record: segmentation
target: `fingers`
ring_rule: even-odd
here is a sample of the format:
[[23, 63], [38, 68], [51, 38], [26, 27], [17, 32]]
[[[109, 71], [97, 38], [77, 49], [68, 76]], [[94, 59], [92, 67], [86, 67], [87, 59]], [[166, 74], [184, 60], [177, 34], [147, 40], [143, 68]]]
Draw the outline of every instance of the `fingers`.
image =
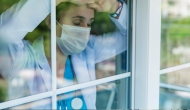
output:
[[87, 4], [97, 3], [95, 2], [98, 0], [82, 0], [81, 3], [82, 5]]
[[96, 2], [96, 0], [67, 0], [70, 2], [74, 4], [79, 5], [91, 4]]
[[96, 3], [97, 0], [87, 0], [88, 5], [89, 4]]
[[93, 4], [89, 4], [88, 7], [93, 9], [97, 11], [98, 12], [100, 12], [102, 10], [101, 6], [95, 3], [91, 3]]

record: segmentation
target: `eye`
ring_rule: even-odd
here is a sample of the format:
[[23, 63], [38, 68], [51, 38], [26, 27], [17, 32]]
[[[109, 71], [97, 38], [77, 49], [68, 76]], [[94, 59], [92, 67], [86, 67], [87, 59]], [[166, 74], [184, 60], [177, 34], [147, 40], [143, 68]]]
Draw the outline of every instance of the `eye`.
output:
[[74, 22], [74, 25], [79, 26], [80, 24], [80, 22]]
[[87, 24], [88, 27], [91, 27], [91, 24]]
[[91, 19], [90, 24], [89, 22], [88, 27], [91, 27], [91, 25], [94, 21], [94, 19]]
[[80, 20], [74, 20], [73, 23], [74, 25], [79, 26], [81, 24]]

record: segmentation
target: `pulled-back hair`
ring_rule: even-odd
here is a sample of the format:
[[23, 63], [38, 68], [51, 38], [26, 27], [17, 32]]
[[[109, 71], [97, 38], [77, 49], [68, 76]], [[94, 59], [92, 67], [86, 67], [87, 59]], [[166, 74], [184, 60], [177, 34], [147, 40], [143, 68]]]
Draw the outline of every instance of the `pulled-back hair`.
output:
[[69, 2], [63, 2], [61, 3], [57, 6], [56, 7], [56, 20], [59, 20], [61, 15], [64, 11], [66, 11], [73, 5], [75, 5]]

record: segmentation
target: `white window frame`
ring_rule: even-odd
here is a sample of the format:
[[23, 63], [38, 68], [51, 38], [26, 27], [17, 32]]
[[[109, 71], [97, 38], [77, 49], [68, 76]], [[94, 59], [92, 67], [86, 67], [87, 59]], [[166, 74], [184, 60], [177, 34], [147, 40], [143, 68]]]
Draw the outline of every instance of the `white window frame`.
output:
[[[131, 76], [131, 72], [124, 73], [117, 75], [109, 77], [96, 80], [87, 82], [86, 83], [78, 84], [67, 87], [61, 88], [62, 89], [57, 89], [56, 80], [56, 45], [51, 45], [51, 53], [52, 57], [51, 61], [52, 69], [52, 91], [50, 91], [34, 95], [28, 96], [26, 97], [0, 103], [0, 109], [4, 109], [20, 105], [28, 103], [35, 101], [41, 100], [47, 98], [51, 98], [52, 100], [52, 109], [57, 109], [57, 95], [59, 94], [85, 88], [102, 84], [113, 81], [118, 80], [129, 77]], [[57, 0], [51, 0], [51, 44], [56, 44], [56, 9], [55, 5], [56, 3], [55, 1]]]
[[176, 71], [188, 68], [190, 68], [190, 63], [186, 63], [188, 64], [183, 64], [176, 66], [167, 68], [160, 70], [160, 73], [161, 75], [164, 74]]
[[180, 91], [189, 92], [190, 92], [190, 88], [178, 86], [176, 85], [167, 84], [160, 82], [160, 75], [176, 71], [178, 71], [183, 69], [190, 68], [190, 63], [180, 65], [160, 70], [160, 61], [161, 33], [161, 0], [133, 0], [133, 49], [133, 56], [134, 54], [132, 63], [133, 65], [132, 72], [132, 76], [133, 81], [132, 85], [133, 89], [132, 96], [133, 96], [132, 100], [133, 104], [132, 105], [132, 109], [159, 109], [159, 89], [160, 87], [165, 88], [167, 88]]
[[[132, 76], [131, 75], [131, 74], [129, 71], [128, 73], [124, 73], [119, 75], [109, 77], [96, 80], [87, 82], [85, 83], [78, 84], [71, 86], [66, 87], [59, 89], [54, 90], [56, 91], [51, 91], [42, 93], [35, 95], [28, 96], [26, 97], [13, 100], [4, 102], [2, 103], [0, 103], [0, 109], [3, 109], [11, 107], [16, 106], [23, 104], [28, 103], [35, 101], [36, 101], [47, 98], [52, 98], [52, 101], [54, 101], [56, 101], [54, 102], [52, 102], [52, 110], [53, 109], [57, 109], [56, 103], [57, 103], [57, 96], [59, 94], [60, 94], [76, 90], [85, 88], [98, 85], [113, 81], [118, 80]], [[54, 108], [53, 108], [53, 104], [54, 104]], [[55, 98], [54, 99], [54, 100], [53, 99], [53, 97]], [[56, 97], [55, 97], [54, 96], [56, 96]]]
[[133, 49], [133, 54], [136, 56], [133, 56], [133, 67], [132, 71], [133, 85], [134, 88], [132, 101], [134, 102], [132, 105], [132, 109], [159, 109], [159, 87], [160, 60], [160, 42], [161, 36], [160, 38], [161, 28], [161, 0], [133, 0]]

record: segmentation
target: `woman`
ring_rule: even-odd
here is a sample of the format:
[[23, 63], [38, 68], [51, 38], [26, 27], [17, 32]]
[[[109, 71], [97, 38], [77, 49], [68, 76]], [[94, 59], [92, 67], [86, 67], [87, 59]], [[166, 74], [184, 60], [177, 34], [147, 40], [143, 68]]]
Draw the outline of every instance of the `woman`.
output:
[[[81, 83], [93, 80], [95, 79], [95, 63], [102, 61], [122, 52], [122, 51], [126, 50], [126, 6], [123, 2], [115, 0], [57, 0], [57, 5], [63, 2], [68, 2], [72, 3], [70, 7], [66, 10], [58, 12], [57, 15], [58, 19], [56, 28], [57, 44], [57, 74], [62, 73], [66, 73], [64, 68], [68, 63], [65, 62], [67, 61], [72, 64], [69, 68], [73, 67], [73, 72], [77, 80], [77, 83]], [[18, 4], [14, 5], [8, 10], [1, 14], [0, 19], [0, 62], [0, 72], [5, 79], [8, 80], [8, 96], [9, 100], [21, 97], [35, 94], [51, 90], [51, 67], [50, 56], [44, 48], [48, 46], [44, 41], [43, 37], [38, 37], [32, 44], [27, 41], [23, 39], [27, 33], [32, 31], [41, 21], [45, 19], [50, 12], [50, 0], [21, 0]], [[100, 36], [89, 35], [90, 31], [90, 26], [93, 21], [94, 15], [94, 10], [101, 12], [106, 12], [113, 15], [110, 16], [111, 20], [115, 23], [119, 30], [119, 31], [112, 33], [105, 34]], [[92, 87], [81, 90], [83, 99], [87, 109], [95, 109], [96, 91], [96, 87]], [[22, 86], [16, 87], [13, 86], [12, 83], [16, 79], [21, 79], [25, 82]], [[49, 17], [47, 17], [46, 22], [50, 29]], [[63, 86], [67, 86], [73, 83], [64, 83]], [[76, 34], [80, 35], [81, 39], [76, 38]], [[68, 55], [70, 60], [66, 60]]]

